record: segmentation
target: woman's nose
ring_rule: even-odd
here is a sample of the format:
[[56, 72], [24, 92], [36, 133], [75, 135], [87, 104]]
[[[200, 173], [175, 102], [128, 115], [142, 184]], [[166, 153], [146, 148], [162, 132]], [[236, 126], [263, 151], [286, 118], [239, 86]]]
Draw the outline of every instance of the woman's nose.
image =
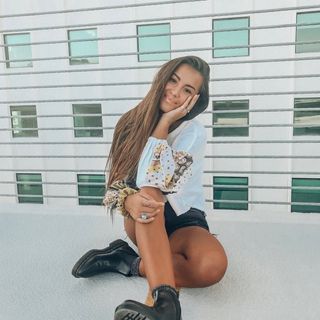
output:
[[173, 89], [172, 87], [171, 93], [172, 91], [172, 95], [176, 97], [179, 96], [180, 92], [180, 88], [176, 87], [174, 87]]

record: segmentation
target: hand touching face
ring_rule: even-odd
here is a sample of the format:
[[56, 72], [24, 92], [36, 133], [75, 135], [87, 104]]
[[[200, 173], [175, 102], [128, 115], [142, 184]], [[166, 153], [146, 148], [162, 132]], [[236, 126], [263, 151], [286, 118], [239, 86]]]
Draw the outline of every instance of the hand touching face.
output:
[[182, 118], [188, 114], [192, 109], [195, 105], [199, 97], [199, 95], [194, 95], [196, 96], [189, 96], [184, 103], [180, 106], [167, 112], [163, 113], [161, 119], [170, 125], [174, 124], [176, 121]]

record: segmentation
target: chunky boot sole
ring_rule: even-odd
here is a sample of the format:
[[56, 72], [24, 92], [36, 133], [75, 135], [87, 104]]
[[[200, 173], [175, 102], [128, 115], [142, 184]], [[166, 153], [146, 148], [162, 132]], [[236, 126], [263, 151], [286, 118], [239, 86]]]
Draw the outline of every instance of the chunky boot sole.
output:
[[[148, 317], [138, 312], [126, 309], [122, 309], [118, 311], [116, 311], [115, 315], [114, 320], [150, 320], [152, 319]], [[181, 316], [180, 320], [183, 320]], [[155, 318], [151, 318], [153, 319]]]
[[[117, 307], [115, 311], [114, 320], [159, 320], [159, 314], [156, 314], [153, 309], [139, 302], [131, 300], [127, 300]], [[177, 318], [173, 319], [171, 317], [165, 320], [179, 320]], [[179, 319], [180, 320], [182, 320], [181, 315]], [[164, 318], [160, 316], [161, 319], [165, 319]]]
[[129, 245], [124, 241], [120, 239], [119, 239], [112, 242], [111, 242], [109, 246], [103, 249], [93, 249], [89, 251], [77, 261], [72, 270], [72, 275], [77, 278], [81, 278], [83, 277], [78, 275], [78, 271], [82, 266], [85, 262], [93, 256], [100, 254], [108, 253], [112, 251], [121, 247]]
[[129, 300], [127, 300], [117, 307], [115, 311], [114, 320], [156, 320], [156, 318], [151, 309], [150, 309], [143, 304], [135, 301]]
[[143, 315], [138, 312], [134, 312], [136, 311], [122, 309], [122, 310], [117, 311], [115, 315], [114, 320], [148, 320], [150, 319]]

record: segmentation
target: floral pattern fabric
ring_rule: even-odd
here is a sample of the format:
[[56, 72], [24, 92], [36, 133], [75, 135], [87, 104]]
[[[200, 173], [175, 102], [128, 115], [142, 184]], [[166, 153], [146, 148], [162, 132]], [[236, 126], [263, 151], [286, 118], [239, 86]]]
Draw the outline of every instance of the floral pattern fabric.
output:
[[151, 149], [151, 158], [148, 154], [148, 144], [145, 154], [146, 158], [141, 160], [143, 161], [139, 163], [138, 178], [139, 186], [153, 186], [158, 188], [164, 192], [162, 193], [177, 193], [183, 183], [184, 184], [192, 174], [191, 167], [193, 160], [192, 156], [190, 153], [183, 151], [178, 151], [171, 149], [166, 140], [153, 138], [147, 141], [149, 142]]

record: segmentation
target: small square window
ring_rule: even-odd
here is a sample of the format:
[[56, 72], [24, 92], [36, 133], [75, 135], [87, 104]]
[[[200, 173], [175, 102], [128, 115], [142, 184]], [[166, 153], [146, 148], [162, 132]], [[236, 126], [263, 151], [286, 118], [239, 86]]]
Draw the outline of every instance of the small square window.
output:
[[[305, 205], [301, 204], [302, 205], [291, 204], [291, 212], [319, 213], [320, 213], [320, 179], [304, 178], [293, 178], [292, 180], [291, 203], [297, 202], [302, 203], [306, 203]], [[315, 205], [308, 205], [309, 202], [315, 204], [319, 203], [319, 206]]]
[[249, 136], [249, 129], [248, 125], [249, 121], [249, 112], [247, 112], [249, 109], [249, 100], [229, 100], [225, 101], [213, 101], [213, 127], [212, 134], [214, 137], [227, 136]]
[[[74, 130], [75, 137], [103, 137], [102, 123], [101, 104], [87, 104], [83, 105], [75, 104], [73, 106], [74, 122], [74, 128], [80, 127], [83, 129], [78, 129]], [[96, 127], [100, 129], [91, 129]], [[85, 127], [91, 128], [86, 130]]]
[[[12, 34], [4, 35], [4, 42], [6, 46], [5, 49], [5, 54], [6, 60], [27, 60], [25, 61], [10, 61], [6, 62], [6, 68], [32, 67], [32, 61], [27, 61], [32, 58], [31, 48], [30, 41], [30, 33], [25, 33], [23, 34]], [[27, 45], [12, 46], [19, 44], [25, 44]]]
[[43, 202], [43, 193], [42, 186], [41, 182], [42, 182], [41, 174], [27, 173], [17, 173], [16, 176], [18, 196], [18, 199], [19, 203], [33, 203], [42, 204]]
[[[299, 125], [299, 127], [293, 127], [293, 136], [310, 135], [320, 135], [320, 98], [299, 98], [294, 100], [294, 125]], [[308, 108], [310, 110], [301, 110]]]
[[[249, 30], [240, 30], [236, 31], [229, 31], [213, 32], [212, 44], [214, 48], [218, 47], [239, 46], [245, 46], [249, 45]], [[249, 28], [249, 18], [233, 18], [231, 19], [217, 19], [213, 20], [213, 30], [216, 31], [226, 29], [234, 29]], [[213, 57], [215, 58], [224, 57], [249, 56], [249, 48], [245, 47], [243, 48], [217, 49], [213, 49]]]
[[[75, 40], [75, 42], [69, 42], [69, 55], [71, 58], [69, 59], [70, 65], [89, 64], [95, 64], [99, 63], [98, 54], [97, 30], [98, 29], [83, 29], [79, 30], [72, 30], [68, 31], [68, 40]], [[78, 41], [82, 39], [83, 41]], [[84, 40], [89, 40], [85, 42]]]
[[79, 205], [102, 205], [103, 198], [105, 193], [105, 176], [103, 175], [91, 174], [93, 175], [83, 174], [77, 174], [78, 187]]
[[[297, 13], [296, 39], [296, 53], [315, 52], [320, 52], [320, 43], [308, 44], [300, 44], [298, 43], [305, 42], [320, 41], [320, 12], [306, 12], [304, 13]], [[303, 26], [298, 24], [314, 24], [312, 25], [307, 25]]]
[[[143, 25], [137, 26], [138, 42], [138, 61], [142, 62], [145, 61], [157, 61], [170, 60], [170, 49], [171, 51], [170, 35], [165, 35], [159, 36], [156, 34], [161, 34], [170, 33], [170, 23], [162, 24]], [[164, 53], [147, 53], [149, 52], [153, 52], [155, 51], [169, 51]], [[140, 37], [147, 35], [149, 37]], [[155, 36], [149, 36], [154, 35]]]
[[[38, 137], [38, 130], [36, 110], [36, 106], [11, 106], [10, 111], [11, 115], [12, 135], [14, 138], [19, 137]], [[37, 130], [29, 130], [33, 128]]]
[[[220, 209], [243, 210], [248, 210], [248, 177], [213, 177], [214, 193], [214, 209]], [[225, 202], [230, 200], [233, 202]], [[237, 201], [243, 201], [241, 202], [235, 202]]]

